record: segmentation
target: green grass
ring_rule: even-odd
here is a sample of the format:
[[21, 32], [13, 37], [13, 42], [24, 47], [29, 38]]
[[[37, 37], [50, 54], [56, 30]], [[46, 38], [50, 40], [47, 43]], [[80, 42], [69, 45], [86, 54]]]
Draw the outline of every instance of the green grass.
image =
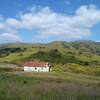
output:
[[[6, 62], [4, 61], [9, 62], [14, 62], [20, 60], [22, 60], [28, 57], [32, 54], [36, 52], [34, 49], [32, 50], [29, 49], [29, 50], [23, 52], [17, 53], [12, 53], [8, 56], [1, 58], [0, 57], [0, 62]], [[19, 55], [22, 54], [21, 56]]]
[[78, 74], [66, 73], [62, 73], [62, 74], [51, 72], [53, 73], [34, 73], [16, 72], [8, 73], [1, 73], [0, 76], [0, 100], [100, 100], [100, 77], [89, 76]]
[[[91, 57], [84, 55], [78, 55], [78, 58], [83, 61], [100, 61], [100, 56], [94, 55], [89, 56]], [[88, 55], [88, 54], [87, 53], [87, 55]]]
[[[100, 48], [99, 50], [100, 44], [96, 43], [88, 42], [72, 42], [74, 43], [68, 42], [70, 43], [65, 42], [61, 41], [63, 42], [54, 42], [47, 44], [27, 44], [21, 43], [23, 44], [19, 43], [11, 44], [4, 45], [4, 47], [1, 47], [0, 52], [3, 55], [1, 56], [0, 57], [0, 62], [16, 63], [17, 62], [23, 61], [27, 59], [35, 59], [44, 60], [54, 63], [69, 63], [67, 62], [73, 63], [74, 61], [74, 63], [82, 65], [84, 63], [90, 62], [89, 63], [90, 65], [89, 66], [93, 65], [97, 66], [100, 65], [100, 55], [99, 57]], [[59, 54], [61, 55], [55, 55], [58, 52], [54, 52], [53, 50], [54, 50], [57, 49]], [[43, 54], [39, 54], [38, 51], [42, 51], [46, 53]], [[21, 49], [18, 51], [16, 51], [16, 47], [17, 48]], [[14, 51], [12, 54], [11, 50], [14, 49]], [[52, 50], [53, 52], [49, 52]], [[79, 53], [80, 51], [81, 53], [81, 54]], [[55, 56], [53, 56], [54, 54]]]

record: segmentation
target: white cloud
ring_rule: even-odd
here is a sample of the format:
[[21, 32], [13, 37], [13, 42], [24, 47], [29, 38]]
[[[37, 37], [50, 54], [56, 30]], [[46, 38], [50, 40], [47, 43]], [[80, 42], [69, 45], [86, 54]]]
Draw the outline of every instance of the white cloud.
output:
[[10, 18], [6, 19], [3, 23], [0, 23], [0, 29], [6, 27], [6, 28], [8, 32], [8, 28], [9, 29], [17, 31], [18, 29], [33, 30], [35, 29], [40, 34], [36, 35], [38, 34], [33, 35], [38, 38], [37, 39], [43, 38], [44, 39], [48, 38], [52, 36], [55, 36], [63, 38], [67, 40], [78, 39], [84, 38], [90, 36], [92, 34], [91, 29], [94, 25], [100, 22], [100, 10], [93, 5], [88, 5], [90, 6], [82, 6], [78, 9], [76, 10], [75, 15], [71, 16], [66, 15], [59, 13], [57, 13], [53, 11], [48, 7], [41, 8], [41, 7], [36, 8], [36, 6], [30, 9], [32, 10], [28, 12], [23, 14], [20, 14], [18, 19]]
[[6, 26], [2, 23], [0, 23], [0, 29], [4, 29], [5, 27]]
[[15, 42], [21, 41], [20, 40], [20, 39], [16, 34], [6, 33], [1, 33], [0, 36], [0, 43]]
[[16, 19], [10, 18], [8, 18], [5, 23], [8, 27], [14, 27], [12, 28], [16, 27], [14, 28], [18, 27], [19, 23]]
[[82, 6], [77, 10], [75, 15], [73, 16], [69, 16], [61, 14], [54, 12], [49, 8], [47, 7], [43, 8], [40, 10], [36, 12], [32, 13], [32, 12], [21, 15], [21, 19], [20, 21], [21, 27], [29, 29], [35, 29], [33, 28], [37, 29], [46, 39], [49, 36], [54, 35], [58, 35], [62, 37], [64, 36], [65, 37], [66, 35], [66, 39], [69, 38], [71, 39], [76, 38], [83, 38], [85, 36], [89, 36], [91, 33], [91, 28], [96, 24], [99, 22], [100, 22], [100, 10], [95, 7], [94, 5], [89, 5], [91, 6]]

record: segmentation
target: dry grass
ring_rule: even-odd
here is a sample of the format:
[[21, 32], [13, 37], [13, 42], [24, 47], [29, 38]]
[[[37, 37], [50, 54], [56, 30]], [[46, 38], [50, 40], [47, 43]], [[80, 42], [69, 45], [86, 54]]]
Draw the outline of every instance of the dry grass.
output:
[[[78, 75], [74, 74], [74, 75], [69, 73], [60, 75], [55, 73], [20, 73], [16, 73], [10, 74], [5, 73], [1, 74], [0, 75], [0, 100], [100, 100], [100, 78], [98, 77], [93, 77], [93, 78], [90, 76]], [[79, 81], [78, 79], [79, 77]], [[81, 81], [82, 80], [84, 81]]]

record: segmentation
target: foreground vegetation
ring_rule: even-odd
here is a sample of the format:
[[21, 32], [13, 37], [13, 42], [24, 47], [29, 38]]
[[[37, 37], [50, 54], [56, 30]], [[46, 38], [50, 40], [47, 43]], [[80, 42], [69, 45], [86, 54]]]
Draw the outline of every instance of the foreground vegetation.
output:
[[89, 76], [77, 74], [67, 73], [61, 73], [63, 74], [55, 73], [33, 73], [15, 72], [9, 73], [1, 73], [0, 76], [0, 100], [100, 100], [100, 77]]

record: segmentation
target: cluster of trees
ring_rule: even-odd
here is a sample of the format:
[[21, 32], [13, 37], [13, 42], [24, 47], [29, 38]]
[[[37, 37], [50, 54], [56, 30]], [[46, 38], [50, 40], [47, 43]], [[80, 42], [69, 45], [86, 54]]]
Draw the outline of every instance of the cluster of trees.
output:
[[4, 57], [10, 55], [8, 54], [15, 53], [22, 52], [26, 50], [26, 48], [22, 48], [19, 47], [15, 48], [1, 48], [0, 51], [0, 57]]

